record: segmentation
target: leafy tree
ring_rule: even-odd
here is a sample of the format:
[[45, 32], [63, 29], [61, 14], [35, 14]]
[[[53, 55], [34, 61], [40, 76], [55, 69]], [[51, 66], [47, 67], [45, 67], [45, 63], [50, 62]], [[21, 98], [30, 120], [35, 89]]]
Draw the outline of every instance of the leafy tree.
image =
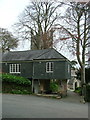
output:
[[2, 49], [2, 52], [10, 51], [12, 49], [16, 48], [18, 45], [18, 39], [17, 39], [13, 36], [11, 32], [10, 33], [7, 29], [1, 28], [0, 29], [0, 52]]

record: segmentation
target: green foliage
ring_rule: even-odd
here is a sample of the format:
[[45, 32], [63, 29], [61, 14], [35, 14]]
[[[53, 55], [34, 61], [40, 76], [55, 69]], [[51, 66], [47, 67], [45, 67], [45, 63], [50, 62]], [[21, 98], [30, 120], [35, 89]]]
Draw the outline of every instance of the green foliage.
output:
[[30, 83], [29, 79], [24, 78], [24, 77], [12, 75], [10, 74], [3, 74], [1, 75], [0, 73], [0, 81], [2, 78], [2, 82], [14, 83], [20, 85], [31, 85], [31, 81]]
[[30, 80], [23, 77], [13, 75], [7, 74], [0, 74], [0, 78], [2, 78], [2, 93], [6, 93], [19, 94], [31, 94], [31, 81]]
[[3, 82], [2, 87], [2, 93], [6, 93], [19, 94], [31, 94], [32, 93], [31, 90], [31, 85], [28, 86], [24, 85], [18, 85], [13, 83]]
[[51, 82], [50, 85], [50, 90], [53, 92], [58, 92], [58, 87], [59, 87], [57, 83], [55, 82]]
[[30, 94], [32, 93], [26, 90], [13, 90], [9, 93], [18, 94]]
[[75, 91], [77, 93], [78, 93], [80, 96], [82, 92], [82, 88], [81, 87], [77, 87]]
[[[86, 85], [86, 94], [85, 101], [90, 102], [90, 85]], [[78, 87], [77, 87], [75, 91], [77, 93], [80, 95], [82, 95], [82, 89], [84, 88]]]

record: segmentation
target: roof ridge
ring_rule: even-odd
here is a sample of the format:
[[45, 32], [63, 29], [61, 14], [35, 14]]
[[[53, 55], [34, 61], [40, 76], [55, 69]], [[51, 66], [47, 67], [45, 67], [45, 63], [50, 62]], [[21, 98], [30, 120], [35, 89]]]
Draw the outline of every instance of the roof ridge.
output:
[[54, 48], [50, 48], [46, 50], [49, 50], [45, 52], [35, 58], [33, 59], [35, 59], [47, 53], [52, 49]]
[[6, 53], [10, 52], [12, 53], [15, 52], [23, 52], [34, 51], [39, 51], [51, 49], [52, 48], [47, 48], [49, 49], [41, 49], [31, 50], [33, 49], [29, 50], [19, 51], [9, 51]]

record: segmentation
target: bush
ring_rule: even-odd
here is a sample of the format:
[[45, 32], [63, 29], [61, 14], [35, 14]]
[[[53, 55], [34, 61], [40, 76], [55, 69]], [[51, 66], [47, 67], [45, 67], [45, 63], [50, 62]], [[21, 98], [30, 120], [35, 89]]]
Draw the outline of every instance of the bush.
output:
[[26, 91], [28, 91], [28, 93], [31, 93], [31, 85], [28, 86], [24, 85], [19, 85], [11, 83], [5, 82], [3, 82], [2, 87], [2, 92], [5, 93], [15, 93], [16, 95], [15, 91], [16, 92], [20, 94], [19, 92], [22, 92], [22, 94], [25, 94]]
[[77, 93], [78, 93], [80, 96], [82, 92], [82, 88], [81, 87], [77, 87], [75, 91]]
[[12, 90], [11, 93], [16, 94], [30, 94], [32, 93], [26, 90]]
[[55, 82], [51, 82], [50, 85], [50, 90], [53, 92], [58, 92], [58, 84]]
[[17, 76], [9, 74], [0, 74], [0, 82], [2, 78], [2, 92], [5, 93], [22, 94], [30, 94], [31, 92], [31, 81], [30, 80], [20, 76]]
[[19, 85], [31, 85], [31, 81], [29, 79], [19, 76], [17, 76], [9, 74], [0, 74], [0, 81], [2, 78], [2, 82], [15, 83]]

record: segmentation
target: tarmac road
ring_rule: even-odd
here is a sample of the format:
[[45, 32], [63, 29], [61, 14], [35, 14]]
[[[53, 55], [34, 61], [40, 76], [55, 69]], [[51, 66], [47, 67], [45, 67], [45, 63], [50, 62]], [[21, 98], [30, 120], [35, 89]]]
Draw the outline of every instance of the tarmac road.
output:
[[64, 100], [68, 98], [60, 99], [56, 99], [40, 97], [31, 95], [17, 95], [7, 94], [3, 94], [2, 97], [2, 114], [3, 118], [88, 118], [88, 103], [84, 104], [83, 104], [79, 102], [71, 102], [67, 100]]

